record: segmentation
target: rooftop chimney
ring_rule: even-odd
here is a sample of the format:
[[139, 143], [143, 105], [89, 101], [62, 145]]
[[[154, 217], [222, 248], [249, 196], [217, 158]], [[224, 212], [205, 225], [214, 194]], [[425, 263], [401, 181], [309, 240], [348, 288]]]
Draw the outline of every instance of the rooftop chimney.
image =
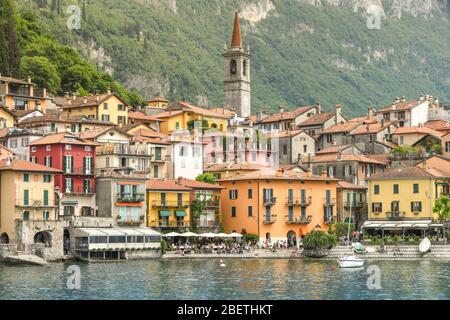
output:
[[69, 97], [69, 92], [65, 92], [65, 98], [68, 99]]
[[307, 170], [307, 177], [312, 177], [313, 176], [312, 171], [310, 168]]
[[284, 108], [281, 104], [279, 107], [279, 111], [280, 113], [284, 113]]
[[424, 96], [422, 93], [419, 97], [419, 101], [423, 101], [424, 100]]
[[110, 89], [109, 87], [107, 92], [109, 96], [111, 93], [111, 88]]
[[32, 83], [32, 79], [31, 76], [28, 76], [28, 83], [31, 84]]
[[85, 105], [87, 102], [87, 97], [84, 97], [83, 102]]
[[368, 108], [368, 117], [371, 118], [374, 116], [374, 109], [372, 108]]
[[96, 97], [96, 101], [99, 102], [100, 101], [100, 97], [98, 94]]
[[339, 115], [342, 113], [342, 106], [339, 104], [338, 103], [335, 107], [335, 124], [338, 124]]
[[320, 104], [317, 104], [317, 113], [320, 114], [322, 113], [322, 108]]
[[72, 98], [74, 100], [76, 100], [77, 97], [75, 93], [73, 93]]

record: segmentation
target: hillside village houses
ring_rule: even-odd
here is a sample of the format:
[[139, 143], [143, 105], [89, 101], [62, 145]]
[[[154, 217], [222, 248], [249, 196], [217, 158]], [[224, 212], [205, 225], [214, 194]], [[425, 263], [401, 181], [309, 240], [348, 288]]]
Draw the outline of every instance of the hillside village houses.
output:
[[[260, 242], [287, 241], [290, 246], [298, 245], [310, 230], [328, 230], [334, 223], [348, 221], [372, 234], [406, 231], [418, 233], [442, 224], [432, 211], [434, 203], [441, 195], [449, 195], [450, 171], [450, 128], [448, 108], [435, 97], [422, 95], [410, 99], [396, 98], [387, 106], [368, 109], [367, 115], [352, 119], [347, 116], [345, 107], [337, 103], [334, 107], [317, 104], [297, 107], [290, 111], [282, 106], [274, 113], [251, 109], [251, 55], [242, 38], [238, 12], [235, 17], [231, 44], [224, 50], [224, 104], [218, 108], [205, 108], [182, 101], [170, 101], [162, 97], [150, 98], [145, 106], [130, 106], [117, 93], [109, 92], [81, 97], [69, 92], [61, 97], [51, 97], [45, 89], [37, 88], [30, 79], [23, 80], [0, 76], [0, 244], [8, 248], [37, 254], [49, 260], [58, 260], [69, 254], [85, 261], [147, 258], [160, 256], [162, 234], [169, 232], [233, 232], [256, 235]], [[216, 178], [215, 184], [195, 180], [204, 172]]]

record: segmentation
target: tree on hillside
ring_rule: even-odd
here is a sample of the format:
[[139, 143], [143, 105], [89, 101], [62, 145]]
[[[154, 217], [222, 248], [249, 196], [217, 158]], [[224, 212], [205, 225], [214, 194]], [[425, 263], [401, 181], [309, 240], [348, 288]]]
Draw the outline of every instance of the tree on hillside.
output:
[[18, 76], [20, 69], [20, 53], [17, 39], [14, 16], [14, 9], [11, 0], [0, 0], [0, 57], [2, 61], [0, 63], [0, 72], [12, 76]]
[[53, 64], [45, 57], [24, 57], [22, 60], [21, 73], [20, 71], [21, 78], [25, 78], [31, 76], [34, 82], [38, 87], [42, 88], [46, 88], [50, 93], [55, 94], [61, 89], [60, 84], [61, 84], [61, 80], [57, 71]]
[[198, 181], [213, 184], [217, 184], [216, 179], [213, 174], [209, 173], [203, 173], [196, 177], [196, 181]]

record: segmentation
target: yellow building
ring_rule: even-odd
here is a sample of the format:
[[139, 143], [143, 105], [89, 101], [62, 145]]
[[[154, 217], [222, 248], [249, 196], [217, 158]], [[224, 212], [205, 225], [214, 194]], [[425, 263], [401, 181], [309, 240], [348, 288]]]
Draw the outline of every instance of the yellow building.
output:
[[29, 110], [40, 110], [45, 112], [48, 104], [52, 101], [49, 97], [45, 88], [37, 88], [35, 84], [32, 83], [32, 79], [23, 80], [7, 77], [0, 76], [0, 103], [10, 110], [22, 111]]
[[228, 122], [228, 116], [223, 114], [217, 113], [210, 110], [195, 106], [185, 102], [176, 102], [165, 109], [165, 111], [154, 115], [156, 117], [166, 121], [160, 124], [162, 133], [169, 134], [178, 130], [189, 130], [191, 121], [199, 121], [206, 120], [208, 124], [208, 128], [214, 128], [223, 132], [227, 132]]
[[450, 172], [450, 160], [439, 157], [435, 157], [415, 167], [397, 168], [388, 170], [384, 172], [368, 178], [368, 202], [369, 220], [365, 222], [364, 229], [391, 230], [413, 229], [417, 230], [429, 228], [437, 219], [437, 215], [433, 213], [433, 208], [436, 200], [443, 194], [449, 194]]
[[183, 228], [190, 227], [190, 194], [192, 189], [179, 184], [174, 180], [147, 180], [147, 223], [149, 227], [164, 228]]
[[162, 97], [158, 96], [148, 100], [148, 106], [152, 108], [159, 109], [164, 109], [169, 106], [168, 105], [169, 101]]
[[128, 107], [123, 99], [116, 94], [110, 92], [107, 94], [83, 97], [71, 96], [59, 97], [55, 99], [57, 106], [61, 108], [64, 116], [67, 117], [78, 117], [82, 116], [90, 119], [94, 119], [112, 123], [116, 125], [124, 125], [128, 123]]
[[0, 106], [0, 129], [9, 128], [10, 128], [14, 127], [15, 123], [15, 117], [13, 113], [7, 108], [2, 106]]
[[[60, 172], [59, 170], [21, 160], [16, 160], [12, 161], [0, 161], [0, 243], [19, 243], [25, 244], [28, 242], [36, 242], [36, 234], [40, 233], [39, 239], [46, 239], [44, 232], [51, 234], [55, 228], [51, 224], [58, 220], [55, 202], [54, 181], [54, 175]], [[32, 227], [27, 225], [32, 223]], [[22, 234], [15, 234], [18, 232]]]

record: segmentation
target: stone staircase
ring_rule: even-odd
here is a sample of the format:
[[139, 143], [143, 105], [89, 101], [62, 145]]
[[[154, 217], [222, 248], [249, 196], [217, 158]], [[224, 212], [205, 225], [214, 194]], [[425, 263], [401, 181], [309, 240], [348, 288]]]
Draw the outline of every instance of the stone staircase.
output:
[[[417, 259], [439, 259], [450, 260], [450, 245], [432, 245], [430, 252], [424, 255], [419, 252], [419, 245], [410, 245], [406, 246], [404, 245], [394, 246], [384, 246], [384, 252], [367, 253], [363, 255], [357, 255], [369, 259], [383, 259], [394, 260]], [[348, 255], [350, 251], [347, 247], [339, 246], [332, 249], [327, 257], [329, 259], [336, 259], [345, 255]], [[379, 249], [379, 246], [368, 246], [367, 248]]]

